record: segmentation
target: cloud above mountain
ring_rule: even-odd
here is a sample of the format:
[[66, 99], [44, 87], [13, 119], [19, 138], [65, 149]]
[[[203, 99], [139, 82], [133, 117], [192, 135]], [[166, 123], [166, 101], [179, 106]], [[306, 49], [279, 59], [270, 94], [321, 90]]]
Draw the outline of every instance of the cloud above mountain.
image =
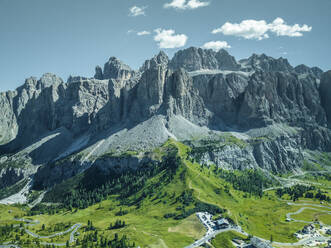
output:
[[159, 43], [158, 44], [159, 48], [177, 48], [185, 46], [186, 43], [188, 38], [185, 34], [177, 34], [176, 35], [175, 30], [169, 29], [164, 29], [159, 28], [154, 30], [154, 32], [157, 34], [154, 36], [154, 40]]
[[208, 6], [210, 3], [211, 2], [196, 0], [172, 0], [171, 2], [164, 4], [164, 8], [171, 8], [183, 10], [190, 9], [195, 9]]
[[255, 39], [260, 40], [269, 38], [270, 34], [274, 34], [278, 36], [282, 36], [297, 37], [303, 36], [303, 32], [310, 32], [312, 29], [312, 27], [305, 24], [300, 26], [299, 24], [289, 25], [281, 18], [279, 17], [272, 22], [268, 23], [264, 20], [245, 20], [240, 23], [233, 23], [227, 22], [222, 26], [212, 31], [213, 34], [221, 33], [225, 35], [230, 35], [240, 37], [247, 39]]
[[142, 15], [146, 15], [145, 13], [145, 9], [148, 7], [144, 7], [132, 6], [129, 10], [129, 16], [135, 17], [138, 16]]
[[221, 49], [231, 48], [231, 46], [225, 41], [212, 41], [205, 43], [202, 47], [202, 48], [207, 49], [211, 49], [215, 51], [219, 51]]

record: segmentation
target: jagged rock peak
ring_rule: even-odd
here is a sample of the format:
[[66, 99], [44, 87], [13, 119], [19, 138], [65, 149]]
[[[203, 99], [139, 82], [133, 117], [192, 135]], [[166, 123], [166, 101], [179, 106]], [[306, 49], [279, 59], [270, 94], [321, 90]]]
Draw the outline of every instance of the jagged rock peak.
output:
[[238, 64], [233, 56], [229, 55], [229, 53], [223, 49], [217, 52], [210, 49], [206, 49], [191, 47], [186, 49], [178, 51], [174, 56], [170, 63], [170, 67], [173, 69], [183, 68], [188, 71], [207, 70], [238, 70], [240, 66]]
[[277, 59], [271, 57], [264, 54], [259, 55], [257, 54], [253, 54], [252, 56], [247, 59], [240, 60], [239, 62], [242, 66], [242, 70], [248, 71], [255, 70], [263, 70], [267, 72], [273, 72], [277, 71], [292, 72], [293, 68], [289, 63], [287, 59], [281, 57]]
[[100, 66], [96, 66], [95, 71], [95, 73], [94, 78], [97, 79], [102, 80], [103, 79], [103, 75], [102, 68]]
[[25, 82], [23, 86], [19, 87], [19, 89], [22, 88], [31, 89], [29, 88], [34, 88], [38, 85], [37, 84], [38, 79], [35, 77], [30, 77], [26, 79], [25, 78]]
[[303, 64], [301, 64], [299, 65], [294, 68], [294, 71], [300, 74], [311, 73], [311, 68]]
[[322, 76], [323, 72], [323, 70], [318, 67], [311, 67], [312, 73], [319, 78]]
[[299, 74], [313, 74], [315, 77], [320, 78], [323, 73], [323, 72], [320, 68], [316, 67], [313, 67], [311, 68], [303, 64], [299, 64], [301, 65], [296, 66], [294, 69], [295, 72]]
[[114, 57], [110, 57], [109, 61], [104, 65], [103, 75], [103, 79], [120, 79], [125, 80], [130, 79], [133, 75], [134, 73], [132, 69], [127, 65], [118, 59]]
[[165, 68], [167, 67], [169, 63], [169, 59], [165, 52], [161, 51], [160, 51], [158, 55], [155, 55], [152, 59], [148, 60], [145, 61], [143, 66], [140, 69], [141, 72], [148, 70], [151, 68], [158, 66], [163, 66], [161, 67]]
[[95, 74], [94, 78], [97, 79], [101, 80], [106, 79], [112, 79], [127, 80], [131, 78], [135, 75], [135, 72], [127, 65], [115, 57], [110, 57], [108, 61], [108, 62], [105, 63], [103, 71], [102, 70], [100, 66], [95, 67]]
[[228, 70], [237, 70], [241, 67], [240, 66], [237, 62], [235, 58], [228, 53], [225, 49], [220, 49], [216, 54], [216, 58], [218, 61], [218, 63], [219, 69]]
[[45, 88], [47, 88], [55, 84], [58, 84], [63, 83], [63, 80], [59, 77], [54, 74], [50, 73], [46, 73], [42, 75], [42, 76], [39, 80], [35, 77], [30, 77], [26, 79], [24, 85], [18, 88], [18, 90], [23, 89], [23, 88], [29, 90], [36, 89], [41, 90]]
[[59, 77], [54, 74], [50, 73], [46, 73], [42, 75], [42, 76], [38, 82], [39, 83], [42, 89], [45, 88], [52, 86], [54, 84], [58, 84], [63, 83], [63, 80]]

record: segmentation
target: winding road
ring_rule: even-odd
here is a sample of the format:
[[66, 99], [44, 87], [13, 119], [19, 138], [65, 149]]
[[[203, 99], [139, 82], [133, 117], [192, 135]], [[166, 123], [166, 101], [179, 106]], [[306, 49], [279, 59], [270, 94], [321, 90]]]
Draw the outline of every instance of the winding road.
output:
[[[327, 170], [329, 171], [307, 171], [297, 174], [290, 176], [287, 178], [280, 177], [275, 175], [272, 175], [274, 179], [278, 181], [279, 182], [281, 186], [277, 186], [264, 189], [263, 188], [263, 192], [278, 189], [289, 187], [299, 184], [300, 185], [304, 185], [308, 186], [313, 185], [321, 185], [321, 183], [304, 180], [304, 181], [293, 177], [303, 176], [309, 174], [316, 174], [327, 173], [331, 173], [331, 171]], [[266, 172], [270, 175], [270, 172], [263, 170]], [[325, 187], [328, 188], [330, 187]]]
[[[66, 230], [62, 232], [60, 232], [47, 236], [43, 236], [36, 234], [25, 228], [24, 229], [26, 233], [34, 238], [41, 239], [48, 239], [56, 237], [66, 235], [64, 234], [70, 233], [69, 241], [69, 245], [75, 241], [75, 235], [77, 232], [82, 226], [82, 224], [78, 223], [72, 226]], [[16, 218], [13, 220], [18, 221], [25, 222], [24, 226], [32, 226], [36, 225], [40, 223], [38, 220], [34, 220], [24, 219], [23, 218], [19, 219]], [[18, 245], [14, 244], [2, 244], [1, 246], [0, 244], [0, 248], [20, 248]], [[57, 243], [41, 242], [42, 245], [47, 245], [62, 246], [66, 246], [66, 243]], [[18, 226], [20, 225], [16, 225], [14, 226]]]
[[[64, 235], [70, 233], [69, 244], [73, 243], [75, 240], [75, 235], [82, 226], [82, 224], [77, 223], [72, 226], [66, 230], [61, 232], [46, 236], [39, 235], [34, 233], [29, 230], [24, 227], [31, 226], [41, 223], [37, 220], [21, 219], [14, 218], [15, 221], [25, 222], [25, 223], [23, 228], [27, 234], [34, 238], [41, 239], [48, 239]], [[205, 236], [199, 240], [190, 245], [184, 248], [193, 248], [198, 247], [207, 242], [214, 237], [219, 234], [225, 232], [231, 231], [235, 231], [244, 235], [248, 237], [248, 233], [244, 232], [239, 226], [230, 226], [227, 228], [216, 230], [212, 229], [212, 227], [205, 223], [200, 219], [207, 228], [207, 232]], [[316, 210], [320, 212], [331, 214], [331, 207], [316, 204], [304, 203], [297, 203], [287, 202], [288, 205], [295, 206], [302, 206], [299, 210], [285, 214], [287, 218], [294, 222], [300, 222], [309, 224], [314, 223], [309, 221], [299, 220], [292, 218], [293, 215], [299, 214], [308, 209], [311, 210]], [[291, 243], [273, 242], [273, 244], [281, 246], [297, 246], [304, 245], [308, 244], [312, 242], [326, 242], [331, 239], [330, 237], [326, 237], [319, 235], [317, 236], [309, 237], [302, 239], [295, 243]], [[42, 245], [53, 245], [59, 247], [66, 246], [66, 243], [55, 243], [41, 242]], [[20, 248], [17, 244], [1, 244], [0, 248]], [[259, 237], [256, 237], [259, 239], [269, 243], [269, 241]], [[321, 208], [325, 209], [317, 209], [316, 207]], [[331, 226], [327, 226], [327, 227], [331, 229]]]

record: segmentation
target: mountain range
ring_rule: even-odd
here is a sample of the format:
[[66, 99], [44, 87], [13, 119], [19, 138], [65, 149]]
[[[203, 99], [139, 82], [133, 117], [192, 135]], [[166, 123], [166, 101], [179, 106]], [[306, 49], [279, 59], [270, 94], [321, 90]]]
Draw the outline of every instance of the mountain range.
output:
[[215, 51], [192, 47], [178, 52], [171, 59], [163, 52], [144, 62], [139, 70], [134, 70], [113, 56], [102, 67], [96, 66], [94, 77], [70, 76], [66, 82], [54, 74], [46, 73], [39, 79], [33, 77], [26, 79], [24, 84], [15, 90], [0, 93], [0, 189], [23, 188], [23, 181], [31, 177], [33, 188], [46, 190], [92, 167], [96, 167], [105, 172], [131, 170], [135, 170], [147, 162], [156, 161], [150, 153], [170, 139], [184, 142], [199, 151], [198, 157], [201, 164], [214, 164], [221, 168], [230, 170], [259, 169], [268, 173], [300, 172], [307, 161], [314, 161], [315, 155], [322, 152], [331, 152], [331, 71], [325, 72], [318, 68], [301, 65], [294, 67], [284, 58], [275, 59], [264, 54], [260, 55], [254, 54], [249, 58], [238, 61], [225, 50]]

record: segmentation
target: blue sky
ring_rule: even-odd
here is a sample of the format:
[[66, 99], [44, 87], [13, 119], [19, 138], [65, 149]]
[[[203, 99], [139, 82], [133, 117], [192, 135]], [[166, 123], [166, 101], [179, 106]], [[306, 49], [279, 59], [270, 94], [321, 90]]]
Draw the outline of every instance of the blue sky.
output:
[[69, 75], [93, 76], [95, 65], [103, 65], [110, 56], [116, 56], [134, 68], [138, 68], [144, 61], [157, 53], [162, 48], [170, 57], [179, 49], [193, 46], [217, 49], [223, 46], [238, 59], [247, 57], [254, 53], [265, 53], [274, 57], [287, 57], [292, 65], [305, 64], [312, 66], [318, 66], [325, 70], [331, 69], [331, 28], [331, 0], [325, 0], [174, 0], [31, 0], [0, 0], [0, 91], [14, 89], [23, 83], [25, 78], [32, 76], [40, 77], [44, 72], [52, 72], [66, 80]]

